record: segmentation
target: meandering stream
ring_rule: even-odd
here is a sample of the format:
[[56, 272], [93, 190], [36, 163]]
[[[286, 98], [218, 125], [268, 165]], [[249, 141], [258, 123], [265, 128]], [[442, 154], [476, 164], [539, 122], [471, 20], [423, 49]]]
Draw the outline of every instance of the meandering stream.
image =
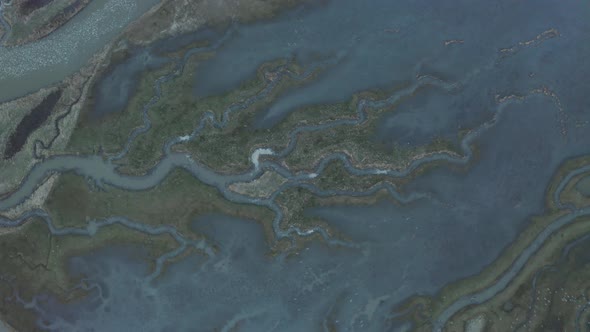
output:
[[[199, 216], [194, 223], [195, 231], [206, 235], [208, 242], [192, 242], [171, 226], [151, 226], [119, 216], [89, 222], [85, 228], [56, 228], [46, 211], [32, 210], [17, 218], [0, 220], [1, 227], [15, 227], [35, 216], [44, 220], [54, 236], [73, 234], [91, 236], [102, 227], [117, 224], [148, 234], [170, 234], [179, 246], [157, 259], [156, 270], [148, 273], [108, 255], [86, 256], [77, 260], [82, 266], [96, 264], [97, 303], [81, 301], [80, 308], [44, 303], [41, 297], [27, 300], [16, 298], [48, 319], [50, 328], [65, 330], [72, 326], [64, 317], [77, 316], [77, 327], [98, 327], [109, 331], [131, 323], [136, 330], [194, 329], [196, 319], [204, 330], [231, 329], [238, 323], [246, 329], [310, 330], [309, 321], [350, 330], [386, 330], [392, 307], [415, 292], [434, 293], [449, 282], [479, 272], [526, 226], [529, 215], [543, 212], [546, 183], [564, 159], [587, 153], [588, 130], [574, 125], [590, 117], [572, 106], [588, 104], [587, 89], [580, 84], [586, 77], [576, 61], [580, 54], [590, 53], [581, 42], [586, 22], [578, 3], [509, 3], [477, 5], [464, 1], [472, 16], [442, 4], [435, 9], [429, 1], [414, 1], [402, 15], [404, 4], [375, 0], [375, 6], [358, 5], [355, 1], [332, 3], [308, 16], [304, 11], [248, 27], [236, 25], [207, 48], [195, 48], [179, 59], [171, 72], [155, 80], [153, 97], [143, 108], [143, 125], [132, 131], [118, 153], [106, 157], [65, 155], [50, 157], [35, 165], [17, 189], [0, 200], [0, 212], [22, 204], [50, 174], [74, 172], [102, 186], [111, 186], [132, 191], [154, 188], [176, 168], [183, 168], [204, 184], [213, 186], [229, 201], [267, 207], [276, 213], [273, 222], [275, 239], [321, 234], [328, 246], [312, 243], [293, 258], [265, 256], [267, 248], [259, 226], [224, 216]], [[259, 114], [260, 126], [272, 126], [274, 122], [300, 106], [338, 100], [364, 89], [382, 88], [384, 83], [409, 82], [382, 100], [363, 99], [356, 104], [356, 117], [294, 127], [285, 138], [285, 148], [277, 152], [261, 146], [250, 152], [251, 169], [239, 174], [219, 174], [196, 159], [173, 151], [172, 146], [198, 138], [206, 129], [225, 127], [235, 113], [268, 96], [284, 77], [303, 80], [318, 67], [322, 71], [314, 82], [289, 91], [270, 108]], [[152, 126], [147, 110], [161, 98], [161, 85], [181, 75], [189, 55], [206, 50], [217, 53], [197, 74], [196, 95], [230, 90], [249, 76], [265, 61], [294, 58], [302, 63], [305, 73], [297, 76], [278, 68], [279, 75], [257, 94], [223, 110], [221, 120], [206, 112], [191, 133], [177, 133], [163, 144], [161, 161], [144, 175], [131, 176], [118, 173], [115, 162], [126, 156], [138, 136], [148, 134]], [[341, 150], [323, 155], [305, 170], [295, 173], [282, 163], [297, 148], [302, 135], [337, 128], [363, 126], [372, 110], [405, 103], [409, 99], [430, 101], [409, 105], [413, 118], [400, 124], [410, 136], [429, 140], [441, 133], [457, 133], [457, 154], [444, 152], [424, 155], [393, 169], [366, 167]], [[21, 66], [0, 68], [0, 80], [15, 78], [15, 84], [0, 92], [1, 101], [37, 88], [21, 83], [33, 79], [41, 86], [75, 71], [135, 15], [128, 13], [135, 1], [97, 0], [91, 5], [104, 7], [88, 7], [67, 26], [50, 36], [57, 46], [68, 46], [67, 29], [80, 28], [80, 22], [105, 22], [101, 14], [117, 11], [110, 19], [120, 22], [90, 43], [86, 52], [70, 64], [68, 55], [56, 62], [59, 52], [49, 49], [47, 64], [25, 57]], [[368, 196], [384, 189], [393, 200], [364, 207], [341, 206], [311, 209], [305, 213], [322, 218], [332, 228], [346, 236], [336, 238], [319, 226], [300, 228], [287, 224], [276, 198], [289, 188], [302, 188], [318, 196]], [[483, 291], [460, 299], [438, 317], [434, 329], [442, 329], [446, 321], [464, 306], [485, 301], [504, 289], [551, 234], [590, 212], [590, 208], [574, 209], [559, 202], [559, 195], [573, 175], [589, 170], [587, 165], [566, 175], [553, 198], [556, 205], [572, 212], [552, 222], [518, 258], [498, 282]], [[349, 174], [357, 176], [380, 175], [400, 179], [431, 163], [441, 165], [398, 187], [383, 182], [362, 192], [320, 189], [311, 183], [334, 161], [340, 161]], [[252, 198], [227, 189], [232, 183], [253, 181], [269, 169], [277, 172], [288, 180], [267, 198]], [[45, 52], [44, 41], [12, 50], [0, 50], [0, 61], [9, 64], [24, 52]], [[160, 273], [164, 263], [189, 248], [194, 248], [205, 254], [174, 265], [175, 273]], [[364, 29], [360, 34], [343, 34], [328, 43], [315, 43], [325, 32]], [[566, 37], [537, 43], [536, 36], [554, 26]], [[331, 14], [351, 18], [342, 24], [329, 25]], [[464, 43], [447, 45], [445, 40], [464, 39]], [[441, 92], [436, 97], [423, 92], [430, 88]], [[564, 8], [563, 20], [551, 14]], [[522, 26], [524, 15], [534, 21]], [[125, 323], [112, 317], [116, 314], [124, 316]], [[383, 121], [383, 131], [390, 129], [388, 121]], [[436, 122], [443, 114], [451, 120]], [[221, 249], [213, 254], [212, 242]], [[508, 56], [498, 50], [513, 49]], [[104, 267], [115, 263], [117, 270]]]

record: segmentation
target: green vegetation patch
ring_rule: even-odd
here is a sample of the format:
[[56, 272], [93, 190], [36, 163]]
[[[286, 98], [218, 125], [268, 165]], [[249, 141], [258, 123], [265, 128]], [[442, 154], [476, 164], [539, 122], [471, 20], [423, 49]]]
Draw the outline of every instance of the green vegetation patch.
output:
[[108, 186], [106, 191], [95, 191], [90, 189], [87, 183], [83, 178], [73, 174], [64, 174], [60, 178], [46, 202], [47, 209], [53, 217], [56, 226], [85, 227], [88, 221], [94, 219], [103, 219], [113, 216], [124, 216], [134, 221], [152, 225], [170, 225], [175, 227], [183, 233], [188, 234], [190, 223], [196, 216], [211, 213], [220, 213], [262, 221], [272, 220], [274, 214], [268, 209], [252, 205], [238, 204], [227, 201], [216, 188], [203, 184], [186, 171], [181, 169], [176, 169], [156, 187], [143, 191], [127, 191]]
[[[299, 126], [317, 124], [340, 118], [352, 118], [356, 112], [354, 108], [347, 103], [323, 106], [310, 106], [292, 113], [283, 121], [271, 129], [260, 129], [251, 127], [257, 112], [265, 105], [269, 105], [273, 97], [269, 96], [268, 100], [253, 106], [247, 110], [234, 114], [229, 125], [223, 130], [212, 129], [206, 130], [198, 139], [180, 145], [180, 150], [184, 147], [196, 158], [215, 170], [220, 170], [224, 172], [233, 172], [244, 171], [251, 167], [250, 156], [253, 150], [259, 147], [270, 148], [277, 153], [286, 147], [289, 141], [289, 133]], [[292, 88], [295, 83], [291, 82], [285, 82], [285, 90]], [[282, 94], [277, 91], [277, 95]]]
[[[114, 225], [100, 228], [93, 237], [85, 236], [52, 236], [45, 222], [37, 218], [32, 218], [16, 230], [1, 235], [0, 246], [2, 253], [0, 260], [2, 268], [0, 288], [0, 296], [5, 299], [13, 295], [13, 290], [17, 289], [20, 297], [28, 301], [35, 295], [49, 292], [65, 302], [83, 294], [68, 291], [79, 281], [70, 278], [67, 273], [66, 266], [69, 257], [86, 254], [107, 244], [133, 246], [147, 249], [148, 258], [153, 262], [159, 256], [176, 248], [178, 244], [168, 235], [153, 236], [138, 232], [119, 225]], [[24, 308], [19, 304], [12, 301], [0, 301], [0, 314], [3, 320], [21, 331], [36, 331], [36, 321], [34, 313]]]
[[104, 152], [113, 154], [119, 152], [127, 141], [130, 133], [135, 128], [143, 125], [143, 116], [142, 111], [145, 104], [147, 104], [154, 94], [154, 81], [159, 77], [163, 76], [171, 70], [171, 66], [166, 66], [154, 71], [145, 72], [141, 77], [138, 84], [138, 92], [131, 97], [126, 108], [121, 112], [108, 114], [99, 119], [92, 119], [91, 114], [94, 108], [93, 95], [89, 95], [81, 114], [80, 119], [70, 139], [67, 149], [67, 151], [72, 153], [93, 154], [98, 152], [101, 146]]
[[313, 168], [319, 160], [335, 152], [340, 152], [348, 154], [356, 166], [361, 168], [374, 167], [385, 169], [397, 169], [404, 168], [414, 159], [421, 155], [443, 151], [457, 152], [457, 148], [449, 141], [438, 139], [427, 145], [410, 148], [398, 145], [388, 147], [372, 139], [374, 135], [376, 125], [379, 120], [377, 116], [371, 116], [368, 121], [363, 124], [355, 126], [339, 126], [326, 130], [307, 133], [299, 138], [296, 149], [285, 159], [291, 170], [301, 170]]
[[[231, 105], [240, 103], [260, 92], [265, 86], [264, 77], [259, 77], [255, 80], [246, 82], [238, 88], [226, 94], [199, 99], [194, 98], [192, 88], [195, 80], [194, 75], [202, 58], [193, 57], [191, 61], [187, 62], [182, 75], [162, 86], [162, 98], [149, 110], [148, 115], [152, 123], [152, 127], [149, 132], [141, 136], [132, 144], [130, 152], [122, 162], [125, 172], [134, 173], [141, 173], [146, 171], [154, 165], [161, 157], [164, 144], [174, 137], [188, 135], [197, 127], [206, 112], [212, 112], [217, 120], [221, 122], [223, 112]], [[222, 154], [230, 147], [218, 150], [217, 154]], [[199, 155], [199, 159], [207, 159]]]
[[348, 173], [343, 163], [339, 160], [336, 160], [329, 163], [321, 174], [316, 179], [314, 183], [317, 187], [323, 190], [357, 191], [358, 192], [366, 191], [379, 183], [386, 181], [392, 182], [392, 179], [384, 175], [368, 175], [358, 176]]

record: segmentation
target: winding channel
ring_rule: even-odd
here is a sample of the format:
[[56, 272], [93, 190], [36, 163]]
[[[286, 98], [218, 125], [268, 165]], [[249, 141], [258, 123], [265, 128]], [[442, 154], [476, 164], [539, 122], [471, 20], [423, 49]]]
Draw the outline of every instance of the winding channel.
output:
[[[409, 175], [418, 167], [429, 162], [442, 161], [464, 164], [470, 161], [472, 154], [470, 144], [482, 133], [495, 125], [499, 120], [509, 101], [500, 105], [494, 118], [467, 134], [462, 140], [463, 156], [456, 156], [445, 153], [435, 153], [415, 160], [403, 170], [369, 169], [355, 168], [347, 155], [340, 153], [334, 153], [323, 158], [313, 172], [294, 175], [278, 163], [266, 160], [259, 163], [257, 151], [252, 154], [253, 168], [249, 171], [241, 174], [227, 175], [219, 174], [186, 155], [167, 151], [159, 163], [146, 174], [141, 176], [130, 176], [119, 174], [111, 160], [106, 160], [98, 156], [81, 156], [65, 155], [51, 157], [35, 165], [18, 189], [10, 195], [0, 200], [0, 210], [6, 210], [21, 203], [35, 191], [36, 187], [50, 175], [55, 173], [72, 172], [93, 180], [100, 186], [107, 184], [125, 190], [135, 191], [148, 189], [158, 185], [175, 167], [185, 169], [201, 182], [216, 187], [229, 201], [269, 207], [276, 215], [273, 224], [277, 238], [290, 237], [294, 232], [303, 237], [318, 232], [334, 244], [343, 245], [341, 241], [329, 238], [326, 231], [320, 227], [304, 230], [291, 226], [285, 230], [281, 224], [283, 217], [282, 211], [274, 199], [283, 191], [292, 187], [303, 187], [320, 196], [344, 195], [353, 196], [366, 196], [371, 195], [382, 189], [386, 189], [392, 197], [403, 203], [417, 199], [432, 198], [422, 194], [412, 194], [407, 197], [402, 196], [389, 184], [379, 184], [365, 192], [341, 191], [322, 191], [306, 181], [320, 174], [331, 161], [338, 160], [343, 162], [347, 171], [354, 175], [381, 174], [393, 177], [403, 177]], [[323, 124], [297, 127], [290, 134], [290, 142], [285, 150], [277, 154], [278, 158], [286, 156], [295, 148], [298, 134], [305, 131], [322, 130], [341, 125], [357, 125], [366, 120], [365, 108], [370, 107], [383, 107], [414, 91], [422, 84], [443, 84], [435, 79], [428, 77], [419, 79], [411, 88], [397, 92], [385, 100], [379, 101], [360, 100], [357, 107], [358, 115], [356, 120], [342, 119]], [[36, 210], [27, 213], [15, 220], [5, 219], [0, 221], [1, 227], [14, 227], [20, 225], [29, 218], [36, 216], [46, 220], [52, 233], [56, 235], [81, 234], [91, 235], [94, 228], [116, 223], [150, 234], [157, 230], [138, 223], [133, 223], [122, 217], [115, 217], [99, 222], [90, 223], [87, 229], [55, 229], [52, 225], [49, 217], [44, 211]], [[287, 178], [288, 182], [281, 186], [267, 199], [252, 198], [226, 189], [231, 183], [252, 181], [262, 174], [264, 169], [273, 169]], [[588, 214], [589, 210], [580, 210], [568, 216], [559, 219], [549, 226], [521, 256], [514, 266], [521, 267], [551, 233], [580, 216]], [[442, 316], [441, 322], [465, 305], [474, 303], [471, 297], [452, 306]], [[186, 247], [186, 241], [172, 229], [164, 229], [177, 239], [182, 248]], [[235, 104], [226, 111], [223, 122], [215, 125], [220, 126], [227, 124], [229, 113], [236, 108]], [[125, 149], [119, 156], [125, 155], [131, 143], [138, 135], [130, 135]], [[507, 283], [520, 268], [513, 268], [513, 274], [508, 273], [502, 280]], [[162, 256], [161, 262], [179, 253], [184, 249]], [[179, 139], [174, 138], [165, 145], [169, 147]], [[188, 139], [193, 139], [201, 130], [197, 130]], [[489, 297], [492, 294], [480, 294], [478, 298]], [[196, 129], [203, 129], [205, 122], [201, 120], [201, 125]], [[206, 114], [203, 119], [211, 119], [211, 114]], [[492, 293], [498, 292], [499, 284]], [[558, 187], [563, 190], [565, 183]], [[251, 103], [251, 99], [244, 102]]]
[[[448, 83], [431, 76], [419, 76], [411, 86], [394, 93], [386, 99], [376, 101], [364, 99], [357, 102], [357, 119], [340, 119], [320, 124], [299, 126], [289, 132], [287, 147], [278, 153], [265, 148], [253, 151], [251, 159], [253, 166], [249, 171], [239, 174], [219, 174], [187, 155], [170, 151], [173, 145], [196, 138], [209, 125], [221, 129], [228, 124], [231, 113], [244, 109], [257, 100], [263, 98], [275, 87], [282, 76], [272, 82], [258, 94], [239, 104], [233, 105], [225, 110], [221, 121], [216, 121], [212, 113], [205, 113], [197, 126], [190, 135], [171, 138], [163, 147], [164, 154], [160, 162], [145, 175], [131, 176], [118, 173], [114, 161], [122, 158], [128, 153], [133, 142], [138, 136], [147, 132], [151, 127], [148, 111], [161, 97], [161, 84], [170, 80], [181, 74], [188, 58], [195, 53], [218, 47], [224, 39], [213, 45], [205, 48], [190, 50], [178, 63], [171, 73], [157, 79], [154, 86], [154, 97], [143, 107], [143, 126], [131, 132], [122, 150], [117, 155], [104, 159], [99, 156], [85, 156], [63, 155], [50, 157], [35, 165], [16, 191], [0, 200], [0, 212], [22, 204], [50, 174], [72, 172], [92, 180], [99, 186], [107, 184], [120, 189], [132, 191], [145, 190], [156, 186], [176, 168], [183, 168], [203, 183], [215, 187], [229, 201], [268, 207], [274, 212], [273, 229], [277, 238], [285, 238], [293, 235], [306, 236], [319, 232], [331, 245], [351, 245], [341, 240], [331, 238], [325, 229], [318, 226], [304, 230], [291, 225], [286, 228], [282, 224], [283, 212], [275, 200], [284, 190], [294, 187], [304, 188], [319, 196], [345, 195], [350, 196], [368, 196], [385, 189], [393, 198], [402, 203], [423, 199], [437, 200], [427, 194], [413, 193], [404, 197], [391, 184], [381, 183], [363, 192], [330, 190], [322, 191], [308, 181], [319, 176], [331, 161], [340, 160], [349, 174], [357, 176], [375, 174], [397, 178], [409, 176], [418, 168], [429, 163], [441, 161], [456, 164], [468, 164], [474, 155], [471, 146], [480, 135], [497, 124], [508, 105], [515, 103], [522, 103], [524, 99], [508, 99], [499, 103], [494, 117], [466, 134], [461, 141], [461, 155], [439, 152], [421, 156], [400, 169], [359, 168], [354, 166], [348, 155], [337, 151], [320, 159], [313, 171], [294, 174], [279, 163], [295, 149], [298, 137], [305, 132], [326, 130], [338, 126], [355, 126], [367, 121], [367, 109], [385, 107], [394, 103], [425, 85], [436, 85], [448, 91], [452, 90], [458, 85]], [[159, 274], [165, 261], [178, 255], [191, 246], [212, 255], [211, 248], [203, 241], [194, 242], [186, 239], [172, 226], [150, 226], [122, 217], [113, 217], [89, 222], [86, 228], [55, 228], [49, 215], [44, 210], [30, 210], [16, 219], [0, 218], [0, 227], [18, 227], [34, 216], [44, 219], [53, 235], [80, 235], [91, 236], [102, 227], [117, 224], [151, 235], [170, 234], [179, 244], [178, 248], [158, 258], [156, 268], [150, 279]], [[434, 323], [434, 331], [441, 331], [449, 318], [466, 306], [485, 302], [507, 287], [510, 282], [522, 269], [530, 257], [536, 253], [550, 235], [582, 216], [590, 215], [590, 207], [575, 209], [569, 207], [573, 212], [550, 223], [519, 256], [495, 284], [479, 292], [462, 297], [441, 313]], [[253, 198], [228, 190], [229, 185], [236, 182], [250, 182], [271, 168], [286, 178], [287, 182], [278, 188], [266, 199]], [[558, 198], [568, 182], [575, 175], [590, 170], [590, 166], [584, 166], [569, 173], [560, 183], [553, 198], [557, 206], [564, 207]]]
[[[440, 332], [442, 331], [447, 321], [458, 312], [467, 306], [480, 304], [489, 300], [507, 287], [510, 283], [520, 272], [524, 267], [528, 261], [543, 245], [549, 237], [563, 227], [568, 225], [581, 217], [590, 215], [590, 207], [586, 207], [578, 209], [568, 206], [572, 212], [555, 220], [546, 227], [520, 254], [505, 273], [491, 286], [478, 292], [463, 296], [457, 300], [443, 311], [436, 319], [433, 324], [433, 331]], [[571, 171], [561, 180], [553, 196], [554, 203], [561, 208], [567, 207], [562, 204], [559, 197], [570, 180], [574, 177], [590, 170], [590, 166], [587, 165]]]

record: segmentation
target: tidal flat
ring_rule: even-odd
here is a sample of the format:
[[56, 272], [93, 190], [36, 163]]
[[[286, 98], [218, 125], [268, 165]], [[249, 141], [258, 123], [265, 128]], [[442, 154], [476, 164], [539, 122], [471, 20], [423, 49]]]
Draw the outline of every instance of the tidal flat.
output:
[[[172, 331], [182, 330], [257, 331], [426, 331], [576, 329], [588, 324], [585, 268], [588, 227], [588, 150], [590, 113], [579, 105], [589, 105], [587, 67], [590, 5], [575, 1], [457, 2], [448, 5], [424, 1], [286, 1], [261, 4], [259, 15], [231, 0], [215, 5], [186, 0], [186, 6], [203, 9], [192, 21], [175, 7], [184, 1], [165, 1], [117, 37], [97, 64], [68, 140], [43, 158], [31, 159], [27, 175], [0, 198], [0, 210], [6, 211], [22, 204], [49, 176], [56, 179], [43, 204], [17, 216], [1, 216], [2, 236], [10, 250], [4, 275], [12, 281], [0, 288], [9, 300], [2, 304], [0, 316], [16, 328], [61, 331], [89, 330]], [[45, 237], [61, 243], [58, 251]], [[50, 262], [38, 252], [52, 253]], [[28, 280], [40, 281], [30, 288]]]

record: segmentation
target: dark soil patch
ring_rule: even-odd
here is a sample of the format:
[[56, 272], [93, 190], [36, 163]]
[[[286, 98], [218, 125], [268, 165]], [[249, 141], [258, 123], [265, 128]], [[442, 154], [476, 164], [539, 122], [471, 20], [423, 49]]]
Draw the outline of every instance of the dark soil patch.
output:
[[52, 3], [55, 0], [24, 0], [20, 5], [20, 14], [24, 16], [28, 15], [34, 11], [38, 9], [48, 5]]
[[38, 105], [34, 108], [23, 118], [9, 138], [4, 151], [4, 158], [9, 159], [11, 158], [22, 149], [31, 133], [40, 127], [48, 118], [62, 94], [61, 89], [50, 94]]

